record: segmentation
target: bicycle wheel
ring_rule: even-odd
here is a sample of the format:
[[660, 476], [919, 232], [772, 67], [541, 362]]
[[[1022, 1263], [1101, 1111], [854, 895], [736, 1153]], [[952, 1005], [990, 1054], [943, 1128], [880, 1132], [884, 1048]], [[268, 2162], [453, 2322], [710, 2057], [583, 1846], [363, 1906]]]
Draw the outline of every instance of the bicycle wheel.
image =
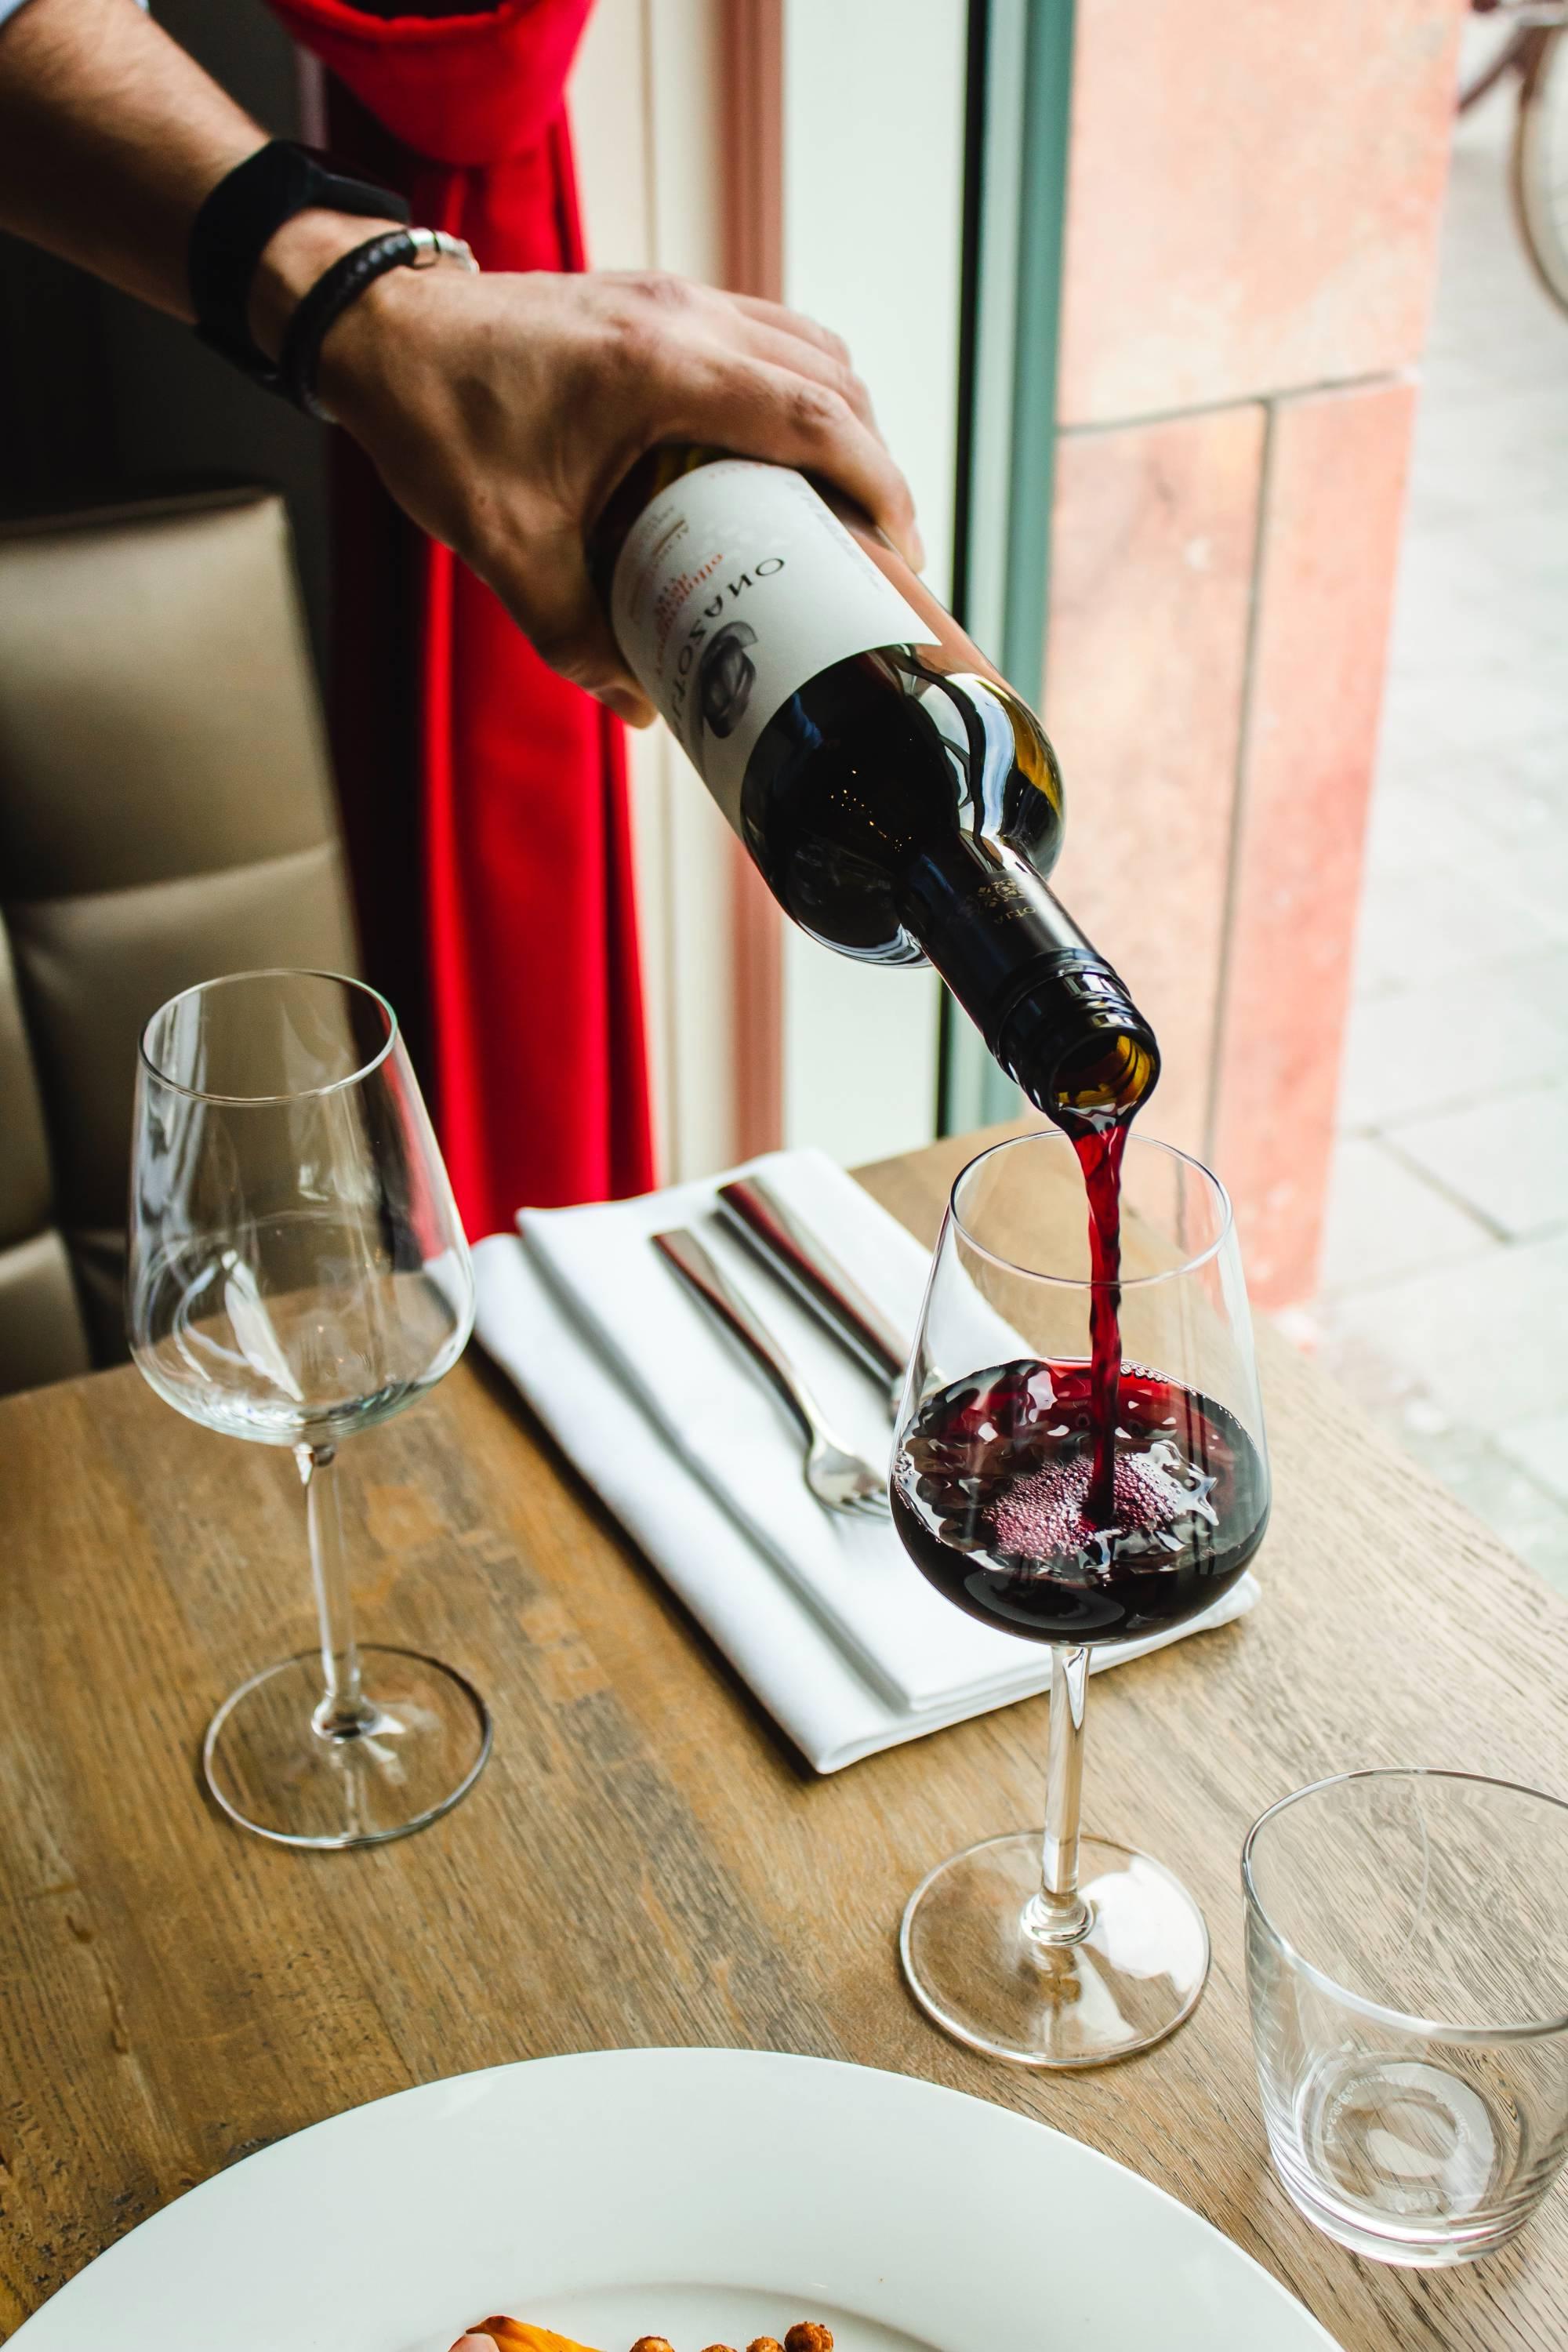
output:
[[1457, 110], [1462, 116], [1488, 94], [1505, 75], [1519, 65], [1529, 37], [1527, 32], [1499, 12], [1491, 22], [1492, 11], [1474, 12], [1476, 20], [1489, 30], [1489, 40], [1475, 29], [1475, 22], [1468, 27], [1462, 53]]
[[1568, 27], [1561, 26], [1533, 34], [1531, 53], [1526, 62], [1512, 153], [1511, 178], [1514, 205], [1526, 249], [1542, 286], [1560, 308], [1568, 312]]

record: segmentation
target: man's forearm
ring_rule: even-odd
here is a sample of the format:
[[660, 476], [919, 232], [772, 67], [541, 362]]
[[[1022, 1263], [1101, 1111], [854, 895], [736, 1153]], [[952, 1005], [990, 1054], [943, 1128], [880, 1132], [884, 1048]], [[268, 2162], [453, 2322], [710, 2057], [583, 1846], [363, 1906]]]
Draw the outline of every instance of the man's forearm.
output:
[[0, 30], [0, 224], [178, 317], [191, 318], [185, 258], [191, 224], [203, 199], [220, 178], [264, 142], [266, 134], [132, 0], [29, 0]]
[[[221, 178], [266, 142], [267, 134], [132, 0], [28, 0], [0, 29], [0, 224], [183, 320], [192, 319], [186, 258], [191, 227], [201, 204]], [[251, 327], [259, 342], [274, 356], [291, 310], [309, 285], [341, 254], [376, 232], [374, 221], [312, 210], [286, 224], [266, 249], [252, 292]]]

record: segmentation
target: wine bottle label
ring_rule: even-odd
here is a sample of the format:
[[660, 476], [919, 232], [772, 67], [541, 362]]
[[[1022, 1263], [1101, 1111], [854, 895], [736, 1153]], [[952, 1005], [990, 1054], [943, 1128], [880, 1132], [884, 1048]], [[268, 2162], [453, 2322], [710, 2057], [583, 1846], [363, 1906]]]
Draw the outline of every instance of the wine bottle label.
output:
[[745, 767], [761, 733], [788, 698], [836, 661], [883, 646], [939, 641], [807, 481], [793, 469], [742, 459], [721, 459], [685, 475], [648, 504], [629, 533], [616, 563], [611, 593], [612, 627], [629, 665], [737, 831]]

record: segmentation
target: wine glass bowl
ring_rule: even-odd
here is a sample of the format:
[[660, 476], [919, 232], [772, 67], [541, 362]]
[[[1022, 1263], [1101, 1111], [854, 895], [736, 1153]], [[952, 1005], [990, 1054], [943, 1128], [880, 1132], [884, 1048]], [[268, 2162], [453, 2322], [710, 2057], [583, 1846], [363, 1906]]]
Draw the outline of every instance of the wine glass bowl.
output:
[[155, 1013], [142, 1038], [134, 1185], [130, 1315], [133, 1356], [152, 1386], [178, 1410], [218, 1432], [279, 1444], [329, 1444], [390, 1416], [443, 1376], [462, 1350], [473, 1321], [473, 1279], [444, 1180], [430, 1181], [437, 1150], [388, 1007], [371, 990], [322, 974], [280, 972], [237, 975], [186, 992]]
[[1200, 1913], [1176, 1880], [1149, 1858], [1077, 1831], [1089, 1653], [1101, 1643], [1170, 1632], [1222, 1600], [1255, 1557], [1268, 1524], [1270, 1487], [1249, 1320], [1229, 1203], [1217, 1180], [1189, 1157], [1156, 1141], [1123, 1137], [1120, 1279], [1107, 1281], [1091, 1241], [1079, 1154], [1068, 1135], [1039, 1132], [992, 1147], [959, 1175], [939, 1240], [900, 1412], [891, 1485], [893, 1520], [916, 1567], [949, 1601], [994, 1628], [1052, 1646], [1051, 1752], [1046, 1834], [994, 1839], [939, 1866], [910, 1901], [900, 1942], [906, 1974], [921, 2005], [960, 2040], [1026, 2064], [1089, 2066], [1149, 2045], [1191, 2013], [1207, 1971], [1207, 1938]]
[[[1250, 1331], [1227, 1197], [1205, 1169], [1166, 1145], [1132, 1137], [1121, 1170], [1121, 1276], [1113, 1286], [1095, 1279], [1079, 1164], [1070, 1140], [1053, 1132], [994, 1146], [960, 1174], [940, 1242], [901, 1410], [892, 1487], [894, 1516], [915, 1563], [958, 1607], [1030, 1639], [1089, 1643], [1158, 1633], [1207, 1609], [1237, 1580], [1262, 1539], [1270, 1499]], [[1114, 1526], [1101, 1528], [1085, 1515], [1095, 1444], [1092, 1328], [1097, 1294], [1110, 1286], [1120, 1295], [1121, 1358]]]
[[375, 1696], [367, 1695], [351, 1622], [334, 1467], [341, 1441], [400, 1412], [444, 1377], [466, 1346], [475, 1311], [471, 1265], [446, 1173], [391, 1007], [363, 983], [321, 972], [272, 971], [233, 975], [187, 991], [157, 1012], [143, 1033], [136, 1101], [128, 1297], [132, 1356], [152, 1387], [184, 1416], [217, 1433], [292, 1450], [304, 1486], [321, 1650], [267, 1670], [232, 1696], [209, 1728], [204, 1756], [210, 1790], [232, 1819], [283, 1843], [325, 1846], [371, 1843], [424, 1824], [466, 1791], [489, 1753], [489, 1718], [468, 1683], [435, 1662], [387, 1648], [374, 1653]]

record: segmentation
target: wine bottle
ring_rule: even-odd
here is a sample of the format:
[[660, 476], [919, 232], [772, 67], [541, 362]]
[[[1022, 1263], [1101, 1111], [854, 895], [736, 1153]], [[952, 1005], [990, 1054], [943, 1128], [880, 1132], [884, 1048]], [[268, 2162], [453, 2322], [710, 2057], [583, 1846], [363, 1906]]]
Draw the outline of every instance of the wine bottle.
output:
[[1113, 969], [1079, 931], [1046, 885], [1063, 837], [1062, 782], [1039, 720], [860, 512], [794, 470], [681, 444], [650, 450], [616, 488], [590, 537], [589, 562], [626, 662], [675, 734], [787, 915], [817, 940], [866, 961], [933, 964], [1003, 1066], [1041, 1110], [1067, 1127], [1091, 1129], [1126, 1119], [1152, 1088], [1160, 1068], [1156, 1041]]

